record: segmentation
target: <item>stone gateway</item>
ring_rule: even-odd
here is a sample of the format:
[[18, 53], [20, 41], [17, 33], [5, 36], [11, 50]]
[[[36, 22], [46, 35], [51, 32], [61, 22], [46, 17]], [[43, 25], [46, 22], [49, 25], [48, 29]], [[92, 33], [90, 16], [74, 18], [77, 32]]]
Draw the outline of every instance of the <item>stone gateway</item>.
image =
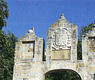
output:
[[[45, 80], [45, 75], [52, 71], [61, 70], [71, 70], [76, 72], [77, 73], [78, 73], [82, 80], [95, 80], [95, 29], [93, 26], [93, 30], [88, 32], [87, 34], [82, 36], [82, 60], [78, 60], [77, 57], [77, 47], [78, 41], [77, 26], [70, 23], [65, 19], [64, 15], [62, 15], [58, 20], [58, 21], [51, 25], [51, 26], [47, 32], [47, 47], [45, 52], [44, 47], [44, 39], [42, 38], [40, 38], [36, 35], [33, 27], [31, 31], [30, 29], [29, 32], [24, 36], [16, 43], [15, 56], [14, 63], [15, 61], [13, 75], [13, 80]], [[46, 60], [44, 60], [44, 58], [46, 55]]]

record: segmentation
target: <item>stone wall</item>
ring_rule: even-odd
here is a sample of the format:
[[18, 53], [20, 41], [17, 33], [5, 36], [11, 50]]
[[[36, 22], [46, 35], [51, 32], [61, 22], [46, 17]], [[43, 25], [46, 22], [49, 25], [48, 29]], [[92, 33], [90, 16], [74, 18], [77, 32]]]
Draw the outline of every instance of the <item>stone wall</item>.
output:
[[[95, 31], [94, 27], [93, 30], [88, 33], [87, 34], [82, 36], [82, 60], [77, 60], [77, 45], [78, 41], [77, 30], [77, 26], [72, 24], [73, 23], [69, 23], [64, 16], [63, 14], [58, 20], [58, 21], [51, 25], [48, 31], [47, 32], [47, 45], [46, 52], [44, 52], [44, 39], [37, 36], [35, 34], [34, 28], [31, 30], [16, 43], [15, 56], [15, 61], [14, 59], [15, 64], [14, 65], [13, 80], [45, 80], [45, 75], [49, 72], [55, 70], [70, 70], [74, 71], [79, 74], [82, 80], [95, 80], [94, 78], [95, 76], [95, 63], [94, 65], [95, 59]], [[45, 55], [46, 55], [46, 61], [43, 60]]]
[[90, 31], [85, 35], [83, 35], [82, 40], [82, 45], [83, 43], [82, 48], [83, 54], [82, 52], [83, 58], [83, 59], [87, 64], [87, 68], [86, 68], [88, 71], [88, 76], [89, 80], [95, 80], [95, 28], [93, 27], [92, 31]]

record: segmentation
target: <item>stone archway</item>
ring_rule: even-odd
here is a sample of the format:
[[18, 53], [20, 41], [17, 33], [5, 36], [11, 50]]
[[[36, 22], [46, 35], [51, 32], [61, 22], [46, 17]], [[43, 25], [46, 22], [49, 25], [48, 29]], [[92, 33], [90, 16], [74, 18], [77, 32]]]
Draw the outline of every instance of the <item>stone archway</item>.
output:
[[53, 80], [82, 80], [82, 78], [80, 74], [73, 70], [69, 69], [53, 69], [55, 70], [51, 70], [45, 73], [45, 80], [50, 80], [48, 79]]
[[[49, 73], [54, 71], [58, 71], [62, 70], [62, 71], [66, 70], [73, 71], [81, 77], [81, 80], [94, 80], [95, 76], [95, 53], [95, 46], [90, 43], [95, 43], [95, 28], [84, 36], [82, 36], [82, 60], [77, 60], [77, 49], [78, 39], [77, 30], [77, 26], [70, 23], [65, 19], [64, 15], [62, 15], [58, 20], [56, 23], [52, 24], [47, 33], [47, 47], [45, 52], [44, 49], [44, 40], [43, 38], [39, 38], [35, 33], [34, 28], [31, 30], [24, 36], [20, 39], [18, 41], [16, 44], [15, 58], [13, 59], [15, 60], [13, 76], [13, 80], [26, 80], [24, 79], [31, 80], [45, 80], [45, 75]], [[46, 61], [42, 60], [46, 57]]]

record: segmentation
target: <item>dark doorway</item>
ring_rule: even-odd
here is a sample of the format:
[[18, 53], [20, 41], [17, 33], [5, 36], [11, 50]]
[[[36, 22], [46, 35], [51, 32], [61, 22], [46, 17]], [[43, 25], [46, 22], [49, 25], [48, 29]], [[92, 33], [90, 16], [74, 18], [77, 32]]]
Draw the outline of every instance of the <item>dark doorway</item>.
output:
[[79, 74], [76, 72], [72, 70], [66, 70], [62, 69], [64, 70], [54, 70], [50, 71], [45, 74], [45, 80], [82, 80]]

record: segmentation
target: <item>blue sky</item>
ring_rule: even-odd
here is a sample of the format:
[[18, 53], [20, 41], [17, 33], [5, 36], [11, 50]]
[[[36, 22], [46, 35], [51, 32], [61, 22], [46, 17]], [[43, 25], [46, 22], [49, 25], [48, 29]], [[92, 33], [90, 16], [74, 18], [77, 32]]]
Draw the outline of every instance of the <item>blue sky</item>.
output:
[[64, 13], [64, 14], [68, 21], [76, 25], [78, 25], [78, 30], [80, 30], [82, 26], [88, 25], [89, 24], [93, 21], [95, 20], [95, 0], [6, 0], [8, 3], [10, 15], [7, 21], [8, 23], [7, 22], [7, 27], [3, 29], [8, 30], [12, 32], [19, 38], [20, 38], [26, 33], [27, 33], [28, 30], [32, 28], [32, 26], [34, 26], [36, 34], [40, 37], [43, 37], [46, 41], [46, 33], [51, 24], [52, 24], [57, 21], [61, 14]]

